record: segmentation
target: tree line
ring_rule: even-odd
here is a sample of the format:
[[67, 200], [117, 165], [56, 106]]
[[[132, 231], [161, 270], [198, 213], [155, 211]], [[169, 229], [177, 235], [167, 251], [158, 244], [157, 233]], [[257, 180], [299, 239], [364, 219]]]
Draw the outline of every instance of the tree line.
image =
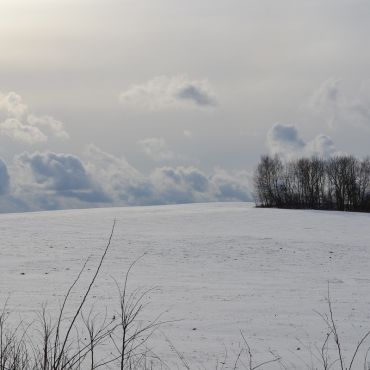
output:
[[262, 207], [293, 208], [299, 208], [370, 212], [370, 157], [361, 160], [351, 155], [341, 155], [326, 159], [318, 157], [302, 158], [285, 162], [277, 155], [273, 156], [262, 155], [254, 175], [254, 188], [256, 205]]

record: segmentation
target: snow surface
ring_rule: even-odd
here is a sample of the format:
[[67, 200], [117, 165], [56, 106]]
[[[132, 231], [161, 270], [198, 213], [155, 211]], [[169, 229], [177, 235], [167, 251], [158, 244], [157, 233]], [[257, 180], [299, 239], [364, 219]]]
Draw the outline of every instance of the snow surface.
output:
[[[165, 325], [152, 339], [151, 346], [164, 358], [174, 362], [176, 357], [164, 337], [168, 338], [173, 344], [195, 368], [210, 368], [224, 357], [226, 347], [229, 358], [233, 358], [240, 347], [241, 329], [257, 357], [266, 358], [270, 349], [278, 352], [290, 368], [308, 369], [317, 347], [321, 345], [326, 333], [325, 324], [316, 312], [327, 312], [326, 296], [329, 281], [334, 310], [345, 355], [349, 357], [361, 335], [370, 327], [370, 214], [293, 210], [257, 209], [247, 203], [216, 203], [165, 206], [78, 210], [0, 215], [0, 303], [10, 296], [8, 306], [17, 319], [35, 313], [46, 301], [51, 311], [56, 310], [68, 288], [78, 273], [85, 259], [91, 254], [92, 258], [77, 290], [72, 296], [70, 310], [77, 304], [105, 246], [114, 218], [118, 219], [113, 242], [91, 296], [95, 301], [111, 310], [118, 306], [116, 287], [113, 278], [121, 281], [130, 263], [142, 254], [147, 253], [134, 268], [130, 277], [130, 288], [155, 287], [148, 298], [149, 304], [144, 313], [144, 319], [152, 318], [163, 311], [165, 320], [179, 320]], [[356, 368], [363, 368], [362, 358]], [[280, 368], [275, 364], [266, 368]]]

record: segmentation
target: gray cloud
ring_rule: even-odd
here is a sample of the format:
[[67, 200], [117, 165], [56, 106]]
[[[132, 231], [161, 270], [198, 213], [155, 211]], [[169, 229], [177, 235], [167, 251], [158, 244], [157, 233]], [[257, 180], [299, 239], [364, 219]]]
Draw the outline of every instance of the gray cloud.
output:
[[199, 202], [222, 201], [248, 201], [252, 200], [250, 188], [250, 178], [244, 174], [238, 173], [231, 174], [221, 169], [216, 169], [213, 174], [208, 175], [197, 168], [193, 167], [163, 167], [155, 170], [151, 175], [151, 180], [157, 193], [156, 197], [162, 203], [184, 203]]
[[3, 195], [7, 193], [9, 189], [9, 181], [10, 179], [6, 163], [0, 158], [0, 195]]
[[320, 134], [310, 141], [306, 141], [301, 138], [296, 127], [292, 125], [286, 125], [278, 123], [271, 127], [267, 134], [267, 139], [266, 144], [271, 154], [279, 154], [288, 159], [293, 157], [317, 155], [327, 157], [337, 153], [333, 140], [326, 135]]
[[[9, 172], [8, 166], [4, 160], [0, 158], [0, 213], [20, 211], [26, 211], [30, 210], [27, 204], [20, 199], [12, 193], [11, 179], [11, 175]], [[15, 178], [18, 180], [20, 178]]]
[[226, 170], [218, 169], [212, 177], [212, 182], [216, 184], [216, 199], [224, 201], [249, 201], [252, 199], [251, 192], [251, 184], [252, 182], [250, 173], [243, 171], [237, 171], [234, 173], [228, 173]]
[[118, 158], [102, 150], [94, 145], [90, 145], [85, 153], [88, 172], [112, 200], [113, 205], [141, 205], [220, 201], [244, 201], [252, 199], [250, 188], [251, 181], [248, 174], [239, 172], [232, 173], [219, 169], [208, 175], [196, 167], [170, 166], [156, 168], [148, 175], [144, 175], [129, 164], [125, 158]]
[[304, 140], [299, 137], [298, 131], [295, 126], [291, 125], [286, 125], [278, 123], [271, 127], [267, 133], [267, 146], [270, 152], [270, 153], [283, 155], [288, 157], [296, 155], [302, 155], [306, 146]]
[[85, 153], [88, 171], [100, 185], [104, 192], [112, 198], [112, 203], [116, 205], [138, 205], [151, 204], [151, 200], [153, 196], [153, 188], [148, 179], [132, 166], [128, 162], [124, 157], [118, 158], [102, 150], [94, 145], [89, 145]]
[[370, 128], [370, 80], [363, 81], [356, 91], [349, 91], [349, 88], [344, 85], [344, 81], [337, 79], [329, 79], [323, 83], [313, 94], [309, 103], [309, 107], [314, 119], [323, 121], [332, 129], [338, 126], [348, 126], [353, 127], [353, 125]]
[[101, 203], [108, 202], [109, 198], [94, 181], [79, 158], [69, 154], [59, 154], [50, 152], [40, 153], [36, 152], [31, 154], [27, 153], [23, 153], [17, 157], [17, 162], [27, 169], [32, 178], [38, 186], [35, 190], [43, 192], [51, 197], [59, 198], [60, 197], [75, 198], [82, 202], [93, 203]]
[[212, 106], [216, 104], [214, 99], [206, 89], [200, 84], [196, 82], [188, 83], [183, 86], [181, 86], [176, 94], [177, 98], [192, 102], [200, 106]]
[[299, 136], [298, 131], [295, 126], [291, 125], [286, 125], [277, 123], [268, 131], [267, 138], [268, 145], [273, 151], [277, 151], [282, 148], [285, 150], [291, 150], [293, 151], [300, 150], [306, 146], [305, 142]]
[[123, 106], [138, 109], [145, 109], [153, 111], [157, 111], [180, 108], [204, 108], [213, 107], [217, 104], [214, 92], [206, 80], [192, 80], [183, 75], [173, 76], [174, 77], [162, 76], [156, 77], [144, 83], [133, 85], [120, 94], [119, 99]]
[[323, 134], [319, 134], [312, 140], [306, 144], [306, 150], [308, 154], [321, 156], [325, 157], [329, 157], [337, 154], [341, 154], [336, 149], [334, 141], [328, 136]]
[[37, 183], [45, 185], [49, 189], [58, 191], [77, 190], [85, 189], [90, 187], [90, 179], [80, 159], [72, 155], [66, 154], [58, 154], [50, 152], [44, 153], [37, 153], [32, 154], [24, 153], [17, 158], [24, 164], [29, 165]]
[[249, 174], [242, 172], [228, 172], [221, 169], [217, 169], [208, 174], [193, 166], [163, 167], [156, 168], [150, 174], [145, 175], [130, 165], [125, 158], [118, 158], [102, 150], [94, 145], [90, 145], [84, 155], [85, 160], [70, 154], [47, 152], [24, 153], [16, 157], [9, 173], [5, 164], [0, 160], [0, 190], [5, 194], [0, 201], [0, 205], [4, 205], [3, 210], [9, 211], [76, 208], [98, 206], [151, 205], [219, 201], [246, 201], [251, 200], [250, 181]]
[[158, 202], [167, 204], [170, 203], [180, 203], [201, 202], [210, 201], [212, 197], [209, 191], [211, 186], [209, 178], [202, 172], [198, 169], [191, 167], [179, 167], [175, 168], [169, 167], [155, 169], [151, 175], [151, 180], [155, 188]]

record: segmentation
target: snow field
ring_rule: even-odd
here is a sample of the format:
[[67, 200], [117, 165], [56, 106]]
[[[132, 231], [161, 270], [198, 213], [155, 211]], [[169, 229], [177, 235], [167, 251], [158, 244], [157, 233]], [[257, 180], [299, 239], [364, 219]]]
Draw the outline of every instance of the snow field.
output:
[[114, 218], [118, 221], [112, 244], [90, 297], [97, 310], [106, 307], [112, 316], [118, 306], [118, 298], [114, 279], [121, 281], [131, 262], [146, 253], [130, 274], [130, 288], [153, 288], [148, 297], [149, 304], [143, 313], [144, 321], [163, 313], [163, 320], [177, 320], [163, 326], [151, 340], [151, 347], [170, 363], [177, 360], [165, 337], [197, 368], [211, 365], [223, 359], [226, 347], [230, 359], [239, 351], [241, 329], [257, 357], [267, 358], [270, 349], [278, 352], [290, 368], [304, 369], [310, 366], [311, 358], [325, 337], [325, 325], [316, 312], [327, 312], [326, 295], [329, 281], [335, 316], [342, 339], [345, 356], [349, 357], [361, 335], [370, 327], [370, 234], [369, 230], [370, 214], [291, 210], [257, 209], [246, 203], [216, 203], [167, 206], [79, 210], [0, 215], [0, 294], [2, 303], [9, 296], [8, 309], [13, 312], [12, 320], [31, 317], [46, 301], [49, 311], [57, 310], [68, 288], [78, 273], [85, 259], [91, 255], [88, 267], [73, 295], [68, 309], [72, 312], [87, 285], [106, 243]]

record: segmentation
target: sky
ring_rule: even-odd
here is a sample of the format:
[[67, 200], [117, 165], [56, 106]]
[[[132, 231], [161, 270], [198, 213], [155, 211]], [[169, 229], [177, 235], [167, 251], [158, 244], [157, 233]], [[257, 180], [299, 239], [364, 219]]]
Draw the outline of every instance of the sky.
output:
[[341, 152], [363, 157], [369, 154], [370, 120], [370, 4], [367, 0], [112, 0], [2, 0], [0, 6], [0, 213], [88, 207], [165, 204], [216, 201], [247, 201], [253, 199], [252, 176], [261, 154], [278, 153], [285, 158], [314, 155], [330, 156]]

